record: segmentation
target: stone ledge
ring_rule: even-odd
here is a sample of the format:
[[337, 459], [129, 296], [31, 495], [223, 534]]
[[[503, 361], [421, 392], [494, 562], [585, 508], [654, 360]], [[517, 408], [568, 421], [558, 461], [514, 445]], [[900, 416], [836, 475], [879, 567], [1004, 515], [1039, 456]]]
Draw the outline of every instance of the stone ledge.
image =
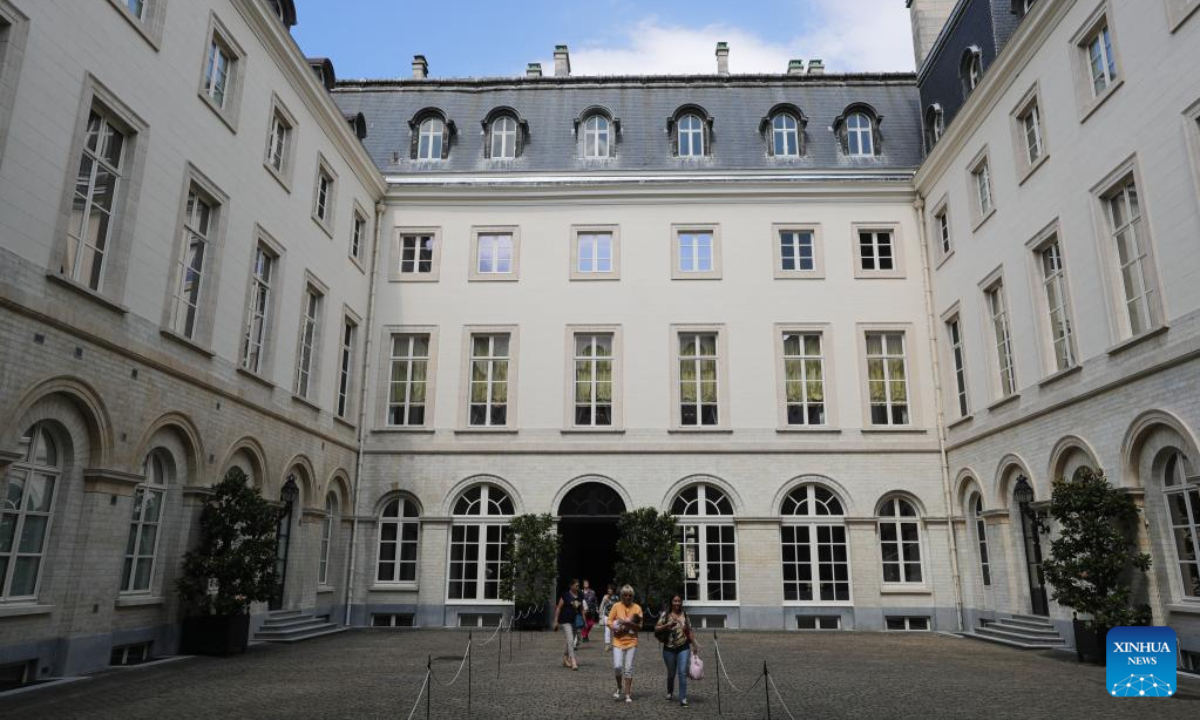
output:
[[36, 604], [20, 604], [6, 605], [0, 604], [0, 618], [9, 617], [31, 616], [36, 615], [50, 614], [54, 609], [54, 605]]
[[132, 496], [136, 487], [145, 481], [146, 476], [107, 469], [90, 468], [83, 471], [85, 493], [98, 493], [122, 496]]
[[114, 606], [118, 608], [142, 607], [160, 605], [165, 604], [165, 598], [158, 596], [121, 596], [116, 599]]

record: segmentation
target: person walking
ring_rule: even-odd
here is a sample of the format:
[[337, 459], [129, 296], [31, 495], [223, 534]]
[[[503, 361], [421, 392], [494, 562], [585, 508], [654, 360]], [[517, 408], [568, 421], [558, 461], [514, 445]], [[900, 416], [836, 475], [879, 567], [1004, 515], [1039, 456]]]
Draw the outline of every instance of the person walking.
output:
[[655, 636], [663, 642], [663, 659], [667, 669], [667, 701], [673, 701], [676, 674], [679, 682], [679, 704], [683, 707], [688, 706], [687, 690], [688, 671], [692, 653], [696, 652], [698, 648], [691, 626], [683, 607], [683, 598], [678, 594], [672, 597], [669, 608], [665, 610], [655, 628]]
[[585, 578], [582, 582], [582, 586], [584, 626], [581, 632], [582, 638], [581, 643], [589, 643], [590, 633], [597, 621], [598, 603], [597, 596], [595, 590], [591, 588], [589, 580]]
[[582, 609], [579, 591], [579, 582], [576, 578], [570, 581], [569, 589], [559, 598], [555, 611], [554, 633], [562, 626], [565, 638], [565, 646], [563, 658], [563, 666], [574, 670], [578, 670], [575, 654], [575, 640], [574, 636], [575, 622]]
[[634, 661], [638, 645], [638, 638], [637, 634], [642, 622], [642, 608], [633, 601], [634, 589], [627, 584], [621, 587], [619, 595], [620, 601], [613, 605], [606, 619], [612, 633], [614, 672], [617, 688], [613, 695], [614, 700], [620, 701], [623, 690], [625, 703], [632, 703], [632, 692]]
[[600, 602], [599, 613], [599, 622], [604, 625], [605, 641], [604, 653], [609, 653], [612, 647], [612, 631], [608, 624], [607, 619], [613, 605], [619, 601], [615, 584], [610, 582], [607, 586], [606, 593]]

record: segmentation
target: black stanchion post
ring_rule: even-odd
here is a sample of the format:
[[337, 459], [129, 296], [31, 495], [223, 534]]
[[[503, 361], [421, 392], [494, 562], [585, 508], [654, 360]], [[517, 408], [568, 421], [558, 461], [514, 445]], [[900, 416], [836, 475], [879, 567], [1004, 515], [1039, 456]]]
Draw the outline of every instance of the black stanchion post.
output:
[[427, 700], [426, 715], [427, 720], [431, 717], [431, 701], [433, 681], [432, 676], [432, 662], [431, 655], [427, 655], [427, 689], [426, 698]]
[[501, 624], [497, 631], [497, 640], [499, 643], [497, 659], [497, 678], [499, 678], [502, 658], [503, 654], [503, 642], [502, 621], [502, 617], [500, 621]]
[[[509, 649], [509, 659], [510, 663], [512, 662], [513, 644], [510, 636]], [[513, 622], [515, 621], [510, 619], [510, 625], [509, 632], [511, 635], [513, 628]]]
[[771, 720], [770, 688], [769, 670], [766, 662], [764, 659], [763, 668], [764, 687], [766, 700], [766, 714], [767, 720]]
[[722, 715], [721, 694], [720, 690], [721, 686], [721, 664], [717, 642], [717, 635], [714, 631], [713, 635], [714, 639], [714, 654], [716, 661], [717, 698], [718, 702], [718, 714]]
[[469, 720], [471, 711], [472, 689], [472, 677], [473, 633], [469, 632], [468, 639], [467, 659], [468, 667], [468, 686], [467, 709], [467, 716]]

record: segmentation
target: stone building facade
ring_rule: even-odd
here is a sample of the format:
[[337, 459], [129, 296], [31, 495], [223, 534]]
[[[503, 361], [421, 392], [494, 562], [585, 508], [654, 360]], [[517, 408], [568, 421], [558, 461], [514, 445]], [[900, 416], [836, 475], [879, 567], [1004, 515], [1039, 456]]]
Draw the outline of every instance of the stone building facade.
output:
[[[1056, 478], [1093, 464], [1145, 504], [1140, 540], [1156, 561], [1143, 595], [1196, 661], [1200, 589], [1188, 585], [1198, 552], [1196, 298], [1200, 227], [1200, 100], [1196, 0], [1154, 0], [1139, 14], [1121, 0], [911, 2], [920, 71], [914, 74], [829, 75], [816, 59], [773, 75], [730, 75], [730, 48], [718, 46], [714, 74], [677, 77], [574, 77], [562, 46], [552, 76], [534, 65], [520, 78], [435, 79], [419, 55], [411, 79], [337, 81], [330, 61], [305, 59], [287, 31], [297, 21], [292, 3], [257, 0], [53, 2], [0, 1], [0, 329], [3, 333], [0, 440], [6, 495], [0, 546], [0, 666], [40, 677], [94, 670], [131, 645], [173, 652], [181, 609], [171, 587], [209, 486], [236, 464], [273, 500], [291, 479], [301, 493], [288, 514], [284, 609], [300, 609], [342, 624], [450, 626], [487, 623], [510, 610], [495, 586], [511, 516], [553, 513], [564, 538], [560, 575], [610, 579], [617, 512], [647, 505], [679, 517], [688, 603], [704, 625], [737, 628], [967, 631], [1011, 614], [1046, 616], [1070, 643], [1069, 612], [1041, 599], [1030, 525]], [[1012, 500], [1021, 476], [1037, 496], [1032, 506]]]

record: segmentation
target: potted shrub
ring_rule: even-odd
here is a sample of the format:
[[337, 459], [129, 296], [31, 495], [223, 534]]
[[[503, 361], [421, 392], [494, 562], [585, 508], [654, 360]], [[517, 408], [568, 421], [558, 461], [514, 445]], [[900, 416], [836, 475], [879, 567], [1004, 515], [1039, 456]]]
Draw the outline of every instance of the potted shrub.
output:
[[618, 582], [632, 586], [644, 611], [643, 627], [651, 628], [658, 613], [674, 594], [683, 592], [684, 579], [678, 537], [678, 526], [674, 517], [651, 508], [641, 508], [622, 514], [618, 522], [619, 538], [617, 545], [618, 560], [614, 569]]
[[556, 568], [559, 546], [559, 539], [552, 516], [548, 514], [534, 515], [529, 514], [514, 517], [509, 526], [510, 557], [508, 563], [502, 566], [500, 596], [514, 601], [514, 611], [521, 616], [518, 622], [522, 628], [533, 628], [544, 629], [547, 625], [547, 604], [555, 594]]
[[244, 471], [235, 467], [217, 484], [200, 517], [201, 543], [184, 556], [181, 576], [176, 582], [176, 588], [189, 614], [183, 620], [182, 643], [184, 653], [222, 655], [245, 651], [249, 639], [250, 603], [270, 600], [278, 582], [275, 567], [275, 542], [278, 511], [262, 497], [257, 489], [250, 486]]
[[1103, 473], [1082, 467], [1070, 481], [1063, 479], [1055, 482], [1049, 511], [1060, 527], [1060, 536], [1052, 541], [1049, 555], [1042, 565], [1046, 578], [1053, 589], [1052, 599], [1076, 612], [1073, 621], [1078, 657], [1089, 656], [1093, 662], [1104, 665], [1106, 632], [1113, 627], [1149, 624], [1151, 617], [1149, 605], [1132, 605], [1132, 586], [1128, 574], [1133, 570], [1145, 573], [1151, 565], [1150, 555], [1137, 551], [1131, 539], [1139, 513], [1132, 497], [1109, 484]]

